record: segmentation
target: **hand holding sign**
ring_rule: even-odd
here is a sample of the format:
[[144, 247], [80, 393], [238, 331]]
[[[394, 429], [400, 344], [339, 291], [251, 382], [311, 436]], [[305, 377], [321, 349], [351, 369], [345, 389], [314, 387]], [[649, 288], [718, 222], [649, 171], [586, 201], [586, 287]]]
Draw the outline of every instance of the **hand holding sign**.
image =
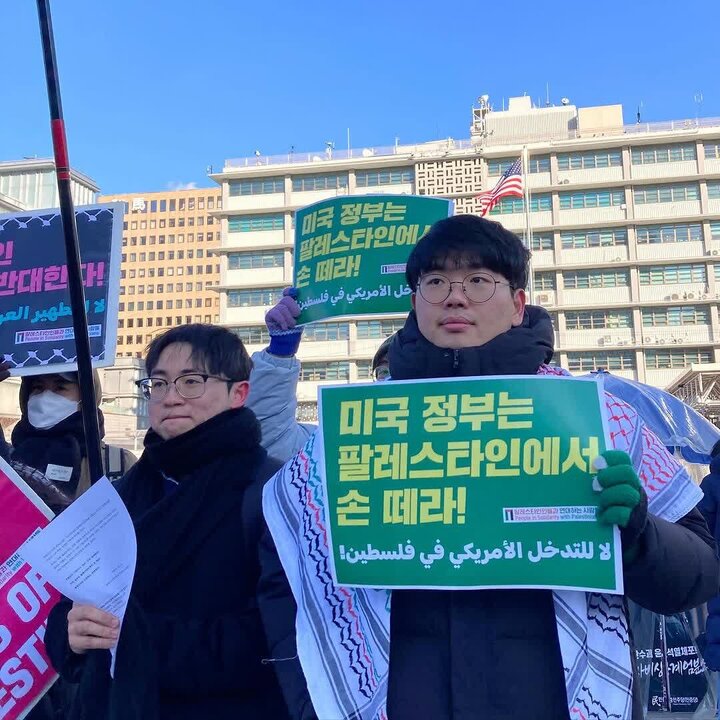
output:
[[616, 525], [620, 526], [623, 548], [623, 557], [626, 561], [632, 559], [637, 549], [636, 544], [647, 522], [648, 504], [647, 498], [627, 453], [619, 451], [609, 450], [601, 454], [604, 461], [593, 463], [597, 469], [597, 482], [601, 489], [598, 499], [598, 521], [608, 525]]

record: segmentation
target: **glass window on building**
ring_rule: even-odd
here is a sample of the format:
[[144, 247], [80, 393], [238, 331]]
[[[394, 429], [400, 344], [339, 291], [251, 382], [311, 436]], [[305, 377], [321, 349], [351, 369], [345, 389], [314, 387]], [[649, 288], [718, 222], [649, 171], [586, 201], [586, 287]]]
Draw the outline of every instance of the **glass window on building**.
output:
[[720, 142], [706, 142], [704, 145], [704, 153], [706, 159], [720, 159]]
[[[553, 234], [550, 232], [539, 233], [532, 233], [531, 251], [534, 252], [553, 249]], [[526, 236], [524, 232], [521, 236], [523, 242], [527, 247]]]
[[277, 251], [266, 250], [262, 251], [232, 252], [228, 254], [228, 269], [241, 269], [246, 270], [250, 269], [269, 268], [284, 267], [284, 254], [283, 250]]
[[580, 209], [610, 207], [619, 206], [625, 203], [625, 194], [623, 189], [609, 189], [607, 190], [572, 192], [563, 192], [559, 194], [559, 201], [560, 209]]
[[296, 192], [301, 191], [331, 190], [344, 188], [348, 188], [348, 177], [346, 173], [340, 174], [332, 174], [310, 175], [297, 176], [292, 178], [292, 190]]
[[638, 244], [650, 244], [673, 243], [696, 241], [702, 240], [702, 227], [700, 223], [656, 225], [638, 226], [636, 229], [636, 235]]
[[720, 199], [720, 181], [708, 181], [707, 183], [708, 199]]
[[569, 289], [607, 288], [614, 287], [629, 287], [629, 270], [587, 270], [585, 271], [567, 271], [563, 272], [563, 276], [564, 288]]
[[611, 329], [632, 328], [632, 314], [630, 310], [599, 310], [597, 311], [574, 311], [565, 313], [566, 329], [571, 330], [604, 329]]
[[642, 325], [646, 327], [663, 327], [689, 325], [693, 326], [698, 325], [708, 325], [710, 321], [709, 311], [707, 307], [688, 305], [690, 306], [669, 307], [671, 306], [647, 308], [642, 310]]
[[563, 249], [575, 249], [595, 247], [624, 246], [628, 244], [628, 236], [626, 228], [599, 228], [601, 229], [575, 230], [562, 232], [560, 236]]
[[635, 148], [632, 149], [632, 165], [652, 164], [692, 160], [696, 160], [696, 147], [694, 143], [686, 143], [688, 144], [658, 145]]
[[229, 290], [227, 298], [228, 307], [257, 307], [262, 306], [267, 307], [275, 305], [282, 298], [282, 289], [278, 288], [259, 288], [257, 289]]
[[349, 362], [301, 362], [300, 381], [345, 380], [349, 379]]
[[265, 325], [259, 325], [255, 326], [239, 326], [231, 329], [236, 333], [243, 343], [247, 345], [259, 344], [265, 345], [269, 344], [270, 340], [269, 333]]
[[345, 323], [327, 322], [308, 325], [305, 329], [303, 335], [303, 341], [336, 341], [347, 340], [349, 336], [349, 325]]
[[564, 153], [558, 154], [557, 160], [559, 170], [597, 169], [597, 168], [618, 167], [622, 167], [622, 154], [620, 150], [597, 150], [577, 153]]
[[284, 179], [281, 177], [270, 177], [270, 178], [239, 180], [230, 180], [228, 184], [229, 196], [240, 196], [279, 193], [284, 193]]
[[[515, 214], [524, 212], [524, 202], [523, 198], [504, 198], [493, 207], [490, 213], [491, 215], [502, 214]], [[536, 194], [531, 196], [530, 207], [531, 212], [548, 211], [552, 209], [552, 200], [550, 194]]]
[[356, 171], [356, 187], [369, 187], [389, 185], [404, 184], [413, 182], [414, 176], [413, 168], [394, 168], [392, 169], [383, 169], [363, 171]]
[[651, 204], [686, 201], [699, 199], [699, 187], [697, 183], [676, 183], [678, 184], [660, 185], [655, 185], [640, 187], [636, 187], [633, 192], [635, 204]]
[[[499, 176], [506, 172], [511, 165], [519, 158], [516, 157], [507, 158], [491, 159], [487, 161], [488, 169], [488, 176], [493, 177]], [[542, 155], [528, 158], [528, 174], [535, 174], [550, 171], [550, 155]]]
[[570, 352], [567, 354], [568, 362], [568, 370], [575, 372], [589, 372], [602, 369], [613, 371], [634, 369], [636, 366], [634, 352], [630, 351], [591, 351], [589, 352]]
[[405, 319], [397, 318], [399, 319], [359, 321], [357, 323], [357, 339], [385, 339], [404, 327]]
[[704, 264], [684, 264], [641, 267], [639, 273], [640, 285], [684, 284], [687, 283], [705, 283], [707, 279], [706, 268]]
[[550, 172], [550, 155], [543, 155], [541, 156], [529, 157], [528, 162], [528, 174], [534, 174], [546, 172]]
[[372, 360], [356, 360], [357, 378], [359, 380], [372, 380]]
[[237, 232], [249, 232], [279, 230], [284, 229], [284, 215], [281, 213], [277, 214], [271, 214], [240, 216], [230, 216], [228, 219], [228, 232], [232, 233]]
[[674, 349], [650, 350], [646, 351], [645, 356], [645, 363], [647, 368], [652, 369], [683, 369], [688, 367], [692, 364], [706, 364], [712, 362], [712, 351], [694, 348], [672, 348]]
[[537, 272], [533, 274], [534, 286], [534, 291], [541, 291], [556, 290], [556, 274], [553, 272]]

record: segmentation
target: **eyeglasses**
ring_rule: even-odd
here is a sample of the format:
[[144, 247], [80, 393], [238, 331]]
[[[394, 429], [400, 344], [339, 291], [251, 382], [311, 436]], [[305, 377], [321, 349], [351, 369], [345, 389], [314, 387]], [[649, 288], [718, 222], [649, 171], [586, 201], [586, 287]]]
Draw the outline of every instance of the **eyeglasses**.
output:
[[198, 373], [190, 373], [179, 376], [172, 381], [161, 378], [153, 377], [144, 378], [135, 382], [147, 400], [154, 402], [163, 400], [167, 395], [170, 385], [174, 385], [179, 396], [185, 399], [196, 399], [202, 396], [205, 392], [207, 381], [211, 379], [229, 383], [235, 382], [230, 379]]
[[419, 280], [417, 289], [424, 300], [431, 304], [441, 304], [450, 296], [453, 285], [460, 284], [467, 299], [474, 303], [482, 303], [491, 299], [495, 294], [497, 285], [503, 285], [513, 288], [511, 283], [497, 280], [487, 273], [481, 272], [469, 273], [462, 281], [451, 281], [446, 276], [436, 273], [425, 274]]
[[390, 371], [388, 365], [378, 365], [373, 371], [373, 380], [377, 382], [383, 381], [387, 380], [390, 376]]

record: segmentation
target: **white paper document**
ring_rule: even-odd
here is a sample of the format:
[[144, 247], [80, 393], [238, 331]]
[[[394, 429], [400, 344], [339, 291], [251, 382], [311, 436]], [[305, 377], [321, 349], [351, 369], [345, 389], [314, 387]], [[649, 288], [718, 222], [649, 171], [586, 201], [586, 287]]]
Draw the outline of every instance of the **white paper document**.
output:
[[[94, 606], [118, 617], [121, 625], [127, 605], [135, 570], [137, 550], [134, 526], [122, 500], [108, 479], [104, 476], [47, 526], [19, 549], [19, 553], [27, 563], [63, 594], [75, 602]], [[114, 675], [116, 647], [112, 649], [111, 675]]]

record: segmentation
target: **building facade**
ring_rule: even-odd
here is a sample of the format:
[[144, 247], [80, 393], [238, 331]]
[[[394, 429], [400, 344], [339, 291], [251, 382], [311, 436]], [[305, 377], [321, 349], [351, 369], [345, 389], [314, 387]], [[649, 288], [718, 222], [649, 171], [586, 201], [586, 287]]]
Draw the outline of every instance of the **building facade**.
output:
[[[473, 112], [470, 138], [393, 147], [228, 160], [221, 172], [212, 176], [222, 187], [220, 267], [220, 322], [235, 329], [253, 351], [269, 342], [262, 318], [292, 280], [293, 216], [296, 209], [328, 197], [386, 192], [437, 196], [454, 199], [457, 213], [478, 213], [477, 193], [493, 187], [506, 168], [526, 150], [528, 158], [526, 180], [530, 189], [529, 222], [521, 199], [503, 199], [488, 216], [525, 238], [529, 224], [532, 252], [532, 301], [549, 309], [556, 327], [556, 362], [580, 374], [600, 368], [664, 388], [689, 365], [720, 361], [720, 118], [624, 125], [621, 106], [578, 108], [565, 101], [558, 107], [533, 108], [529, 98], [513, 98], [507, 110], [493, 111], [485, 95]], [[299, 354], [302, 364], [299, 397], [310, 417], [319, 383], [368, 380], [370, 360], [380, 341], [403, 325], [401, 316], [322, 323], [306, 329]]]
[[117, 349], [117, 358], [140, 358], [154, 336], [176, 325], [194, 322], [218, 323], [219, 317], [219, 260], [214, 252], [220, 245], [220, 226], [215, 214], [221, 206], [221, 193], [215, 188], [133, 194], [107, 195], [100, 198], [101, 202], [119, 201], [125, 203], [123, 233]]
[[[0, 162], [0, 213], [6, 212], [13, 213], [36, 209], [54, 208], [59, 206], [59, 200], [54, 161], [50, 159], [25, 159], [18, 161], [8, 161]], [[99, 189], [93, 180], [81, 173], [71, 170], [71, 193], [76, 206], [89, 205], [94, 202]]]

